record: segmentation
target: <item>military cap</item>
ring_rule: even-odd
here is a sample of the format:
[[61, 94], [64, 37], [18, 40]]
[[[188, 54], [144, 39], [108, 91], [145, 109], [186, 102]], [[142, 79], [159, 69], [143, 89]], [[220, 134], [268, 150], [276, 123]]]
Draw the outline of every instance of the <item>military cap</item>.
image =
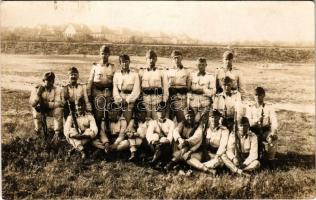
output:
[[222, 114], [219, 110], [215, 109], [212, 111], [212, 116], [215, 117], [215, 116], [222, 117]]
[[189, 108], [184, 109], [184, 115], [186, 116], [187, 115], [194, 116], [194, 114], [195, 114], [193, 109], [191, 107], [187, 107]]
[[250, 123], [248, 118], [246, 117], [242, 117], [240, 121], [241, 126], [242, 125], [246, 125], [250, 126]]
[[49, 80], [54, 80], [55, 78], [55, 74], [52, 72], [46, 72], [43, 77], [43, 81], [46, 80], [51, 81]]
[[70, 67], [68, 71], [69, 71], [70, 74], [75, 73], [77, 73], [78, 75], [79, 72], [77, 68], [75, 67]]
[[233, 51], [229, 50], [227, 52], [226, 50], [223, 54], [223, 58], [228, 59], [233, 59], [234, 58], [234, 54]]
[[157, 54], [152, 50], [148, 50], [146, 54], [147, 59], [148, 58], [151, 58], [156, 57], [157, 59]]
[[119, 57], [119, 61], [121, 64], [122, 61], [126, 61], [126, 60], [130, 61], [130, 57], [126, 54], [121, 54]]
[[255, 94], [256, 96], [260, 95], [264, 95], [265, 97], [265, 92], [264, 88], [260, 87], [257, 87], [255, 90]]
[[171, 54], [171, 56], [172, 58], [182, 56], [182, 53], [181, 52], [177, 50], [173, 50]]
[[164, 101], [160, 102], [161, 103], [157, 104], [156, 108], [156, 112], [164, 112], [162, 111], [166, 110], [167, 104], [166, 106], [166, 102], [162, 102]]
[[86, 106], [86, 104], [84, 98], [85, 97], [80, 97], [77, 102], [77, 105]]
[[206, 58], [202, 57], [200, 57], [199, 59], [198, 57], [198, 61], [197, 59], [198, 63], [205, 63], [206, 64], [207, 63]]
[[232, 83], [232, 79], [230, 77], [226, 76], [224, 80], [224, 85], [228, 85], [228, 84]]
[[103, 44], [100, 48], [100, 52], [109, 53], [110, 53], [110, 48], [108, 46], [104, 45]]

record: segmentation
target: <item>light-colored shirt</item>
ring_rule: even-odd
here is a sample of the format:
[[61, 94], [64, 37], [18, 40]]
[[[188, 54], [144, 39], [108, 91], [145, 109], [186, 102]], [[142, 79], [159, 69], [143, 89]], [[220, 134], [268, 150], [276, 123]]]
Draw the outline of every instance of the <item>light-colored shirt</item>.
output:
[[[122, 101], [122, 97], [123, 99], [124, 97], [128, 104], [130, 102], [135, 102], [138, 97], [139, 97], [140, 93], [140, 81], [139, 76], [137, 73], [133, 72], [121, 72], [121, 71], [115, 73], [113, 79], [113, 94], [114, 100], [118, 102]], [[128, 95], [123, 97], [122, 93], [125, 93], [122, 91], [130, 91]]]
[[[88, 129], [90, 129], [93, 133], [93, 135], [97, 135], [98, 131], [98, 129], [94, 118], [92, 114], [86, 113], [85, 115], [81, 115], [76, 117], [77, 121], [79, 130], [80, 128], [81, 133], [83, 133]], [[70, 130], [73, 128], [75, 128], [72, 117], [73, 116], [69, 115], [64, 126], [64, 129], [65, 135], [69, 135]]]
[[228, 141], [229, 136], [229, 132], [227, 128], [223, 126], [221, 126], [217, 128], [219, 129], [213, 130], [210, 128], [207, 129], [207, 133], [206, 137], [208, 144], [214, 148], [218, 148], [217, 149], [216, 155], [220, 155], [219, 156], [225, 153]]
[[114, 65], [109, 63], [107, 65], [103, 65], [99, 63], [93, 65], [89, 76], [88, 83], [87, 88], [88, 86], [88, 95], [92, 94], [91, 93], [91, 88], [93, 83], [98, 83], [98, 84], [106, 86], [106, 85], [114, 83], [113, 82], [113, 78], [115, 71]]
[[[73, 86], [70, 84], [67, 85], [63, 87], [64, 97], [69, 96], [69, 100], [72, 102], [73, 102], [77, 103], [79, 99], [83, 97], [85, 101], [87, 108], [87, 110], [92, 110], [91, 105], [89, 101], [87, 93], [87, 89], [86, 84], [80, 84], [80, 83], [74, 86]], [[68, 91], [68, 95], [67, 93]]]
[[276, 132], [278, 125], [276, 114], [274, 109], [272, 105], [270, 104], [265, 103], [264, 106], [263, 106], [256, 103], [247, 108], [246, 112], [246, 116], [248, 117], [251, 127], [252, 126], [258, 122], [262, 122], [261, 121], [263, 115], [263, 121], [262, 119], [263, 124], [261, 125], [265, 126], [269, 126], [270, 127], [272, 132]]
[[228, 95], [224, 92], [220, 93], [221, 94], [214, 95], [213, 100], [213, 109], [217, 109], [218, 110], [224, 114], [224, 117], [234, 117], [235, 112], [240, 112], [239, 109], [241, 109], [241, 96], [239, 92], [237, 91], [232, 91], [232, 93], [230, 96]]
[[168, 99], [169, 94], [168, 87], [168, 80], [165, 70], [154, 69], [156, 70], [148, 69], [143, 69], [140, 74], [141, 86], [142, 89], [147, 88], [162, 88], [163, 94], [163, 100], [166, 102]]
[[225, 77], [230, 77], [232, 80], [232, 87], [240, 92], [243, 97], [245, 93], [244, 88], [242, 74], [240, 70], [233, 68], [230, 70], [229, 70], [224, 67], [220, 67], [216, 72], [215, 74], [216, 82], [216, 88], [224, 88], [224, 81]]
[[153, 141], [157, 141], [161, 138], [163, 137], [167, 138], [170, 143], [173, 141], [173, 132], [175, 127], [174, 122], [169, 119], [165, 118], [165, 120], [166, 121], [162, 122], [158, 119], [159, 120], [151, 120], [149, 123], [149, 125], [146, 134], [146, 138], [148, 142], [148, 143], [152, 143]]
[[[48, 107], [51, 109], [54, 109], [59, 107], [63, 107], [64, 103], [64, 98], [62, 90], [60, 87], [52, 86], [54, 87], [50, 90], [49, 90], [45, 88], [42, 94], [41, 93], [41, 98], [43, 102], [48, 103]], [[32, 107], [36, 107], [38, 104], [40, 99], [37, 94], [38, 90], [39, 90], [39, 86], [36, 86], [31, 92], [30, 99], [29, 101]]]
[[185, 87], [189, 87], [190, 75], [187, 69], [186, 69], [182, 67], [181, 69], [179, 68], [172, 68], [166, 71], [168, 79], [168, 83], [169, 87], [181, 88]]
[[[241, 146], [240, 152], [244, 154], [248, 154], [248, 157], [243, 161], [243, 164], [248, 165], [255, 160], [259, 159], [258, 158], [258, 145], [257, 136], [253, 133], [249, 131], [246, 135], [240, 138], [240, 148]], [[235, 144], [236, 140], [234, 132], [229, 135], [229, 137], [227, 145], [227, 149], [226, 154], [228, 158], [232, 160], [232, 159], [236, 157], [236, 148]], [[246, 136], [247, 134], [247, 138]]]
[[215, 92], [215, 78], [211, 74], [205, 73], [205, 75], [199, 75], [199, 72], [193, 72], [195, 73], [191, 73], [190, 79], [191, 85], [190, 87], [192, 92], [196, 91], [198, 92], [202, 91], [204, 96], [212, 97]]

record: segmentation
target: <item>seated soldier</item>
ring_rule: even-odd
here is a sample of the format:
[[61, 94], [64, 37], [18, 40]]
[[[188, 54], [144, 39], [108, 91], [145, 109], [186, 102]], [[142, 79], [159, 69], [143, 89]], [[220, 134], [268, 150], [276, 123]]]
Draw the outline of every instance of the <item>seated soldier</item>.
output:
[[74, 148], [71, 152], [75, 149], [79, 151], [80, 151], [82, 159], [86, 157], [84, 145], [91, 140], [96, 137], [98, 130], [95, 120], [92, 114], [86, 112], [86, 106], [85, 99], [80, 97], [76, 106], [77, 108], [77, 113], [72, 113], [75, 115], [69, 115], [67, 118], [64, 128], [64, 134], [66, 138], [66, 139]]
[[212, 170], [209, 170], [206, 166], [201, 163], [202, 157], [202, 152], [201, 148], [203, 137], [203, 132], [205, 124], [205, 113], [202, 117], [199, 124], [195, 123], [194, 111], [190, 109], [185, 111], [185, 120], [179, 123], [175, 129], [173, 133], [173, 137], [175, 142], [175, 149], [173, 153], [173, 157], [171, 161], [164, 169], [171, 169], [178, 161], [182, 160], [191, 166], [199, 170], [209, 173], [216, 173]]
[[122, 111], [121, 106], [113, 102], [109, 103], [108, 110], [108, 115], [109, 121], [107, 126], [104, 121], [101, 124], [101, 129], [105, 129], [100, 131], [100, 135], [99, 138], [93, 141], [93, 145], [98, 148], [103, 149], [104, 149], [106, 153], [110, 150], [111, 151], [121, 151], [129, 148], [129, 143], [127, 139], [126, 138], [126, 134], [127, 124], [126, 120], [122, 115]]
[[171, 156], [171, 144], [173, 139], [174, 123], [174, 122], [167, 118], [166, 117], [166, 104], [164, 103], [159, 103], [156, 110], [157, 112], [158, 119], [152, 120], [149, 123], [149, 125], [146, 134], [146, 138], [149, 145], [154, 153], [153, 159], [152, 159], [151, 163], [153, 164], [157, 164], [156, 167], [160, 167], [170, 160]]
[[147, 117], [147, 112], [145, 106], [142, 104], [137, 104], [135, 107], [136, 112], [134, 112], [135, 117], [131, 120], [127, 128], [126, 133], [129, 142], [131, 154], [129, 160], [134, 160], [136, 155], [135, 155], [137, 150], [142, 144], [146, 136], [146, 132], [150, 122], [151, 118]]
[[207, 145], [208, 153], [210, 160], [204, 163], [203, 164], [209, 168], [214, 169], [224, 164], [221, 159], [221, 156], [225, 154], [226, 153], [226, 149], [229, 136], [229, 131], [226, 127], [222, 125], [222, 120], [223, 120], [222, 116], [220, 112], [214, 109], [210, 118], [209, 125], [207, 130], [206, 141]]
[[249, 121], [247, 117], [242, 117], [240, 121], [240, 125], [238, 129], [237, 133], [231, 132], [228, 141], [226, 154], [222, 155], [222, 159], [226, 166], [233, 172], [238, 174], [242, 174], [246, 175], [245, 171], [253, 171], [261, 166], [258, 160], [258, 144], [257, 137], [254, 133], [249, 130], [250, 126]]

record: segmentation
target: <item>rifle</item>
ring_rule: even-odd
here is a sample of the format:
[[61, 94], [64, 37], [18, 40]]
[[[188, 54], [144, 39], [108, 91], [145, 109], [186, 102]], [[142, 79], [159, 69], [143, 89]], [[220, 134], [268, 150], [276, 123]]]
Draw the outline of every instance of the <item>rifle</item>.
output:
[[73, 108], [72, 110], [71, 101], [70, 103], [69, 99], [67, 99], [66, 102], [68, 105], [69, 110], [71, 114], [72, 120], [76, 130], [77, 131], [80, 136], [82, 133], [78, 125], [76, 113], [75, 112]]
[[[238, 135], [237, 113], [237, 112], [235, 108], [234, 115], [234, 119], [233, 132], [235, 136], [235, 151], [236, 157], [238, 160], [239, 161], [244, 160], [241, 150], [241, 146], [240, 139]], [[239, 164], [240, 166], [240, 163]]]
[[210, 113], [209, 109], [202, 115], [201, 119], [205, 119], [203, 118], [206, 117], [205, 122], [205, 124], [202, 135], [202, 145], [201, 143], [202, 151], [202, 160], [205, 160], [208, 154], [207, 153], [207, 145], [206, 138], [207, 132], [209, 121], [209, 111]]
[[[39, 100], [38, 105], [40, 107], [35, 108], [41, 113], [40, 121], [41, 119], [42, 126], [44, 137], [46, 140], [48, 135], [48, 130], [46, 118], [47, 106], [45, 105], [41, 96], [39, 96]], [[41, 88], [39, 88], [39, 90], [44, 90]], [[42, 87], [41, 85], [40, 87]]]

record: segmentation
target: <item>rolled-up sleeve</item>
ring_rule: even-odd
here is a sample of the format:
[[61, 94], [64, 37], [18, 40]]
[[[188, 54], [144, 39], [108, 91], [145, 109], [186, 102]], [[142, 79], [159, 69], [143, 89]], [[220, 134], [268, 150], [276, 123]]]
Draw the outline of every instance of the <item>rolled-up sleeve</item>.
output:
[[258, 146], [257, 137], [254, 135], [252, 135], [251, 138], [251, 146], [250, 150], [249, 155], [245, 160], [243, 163], [246, 165], [248, 165], [255, 160], [259, 159], [258, 158]]

